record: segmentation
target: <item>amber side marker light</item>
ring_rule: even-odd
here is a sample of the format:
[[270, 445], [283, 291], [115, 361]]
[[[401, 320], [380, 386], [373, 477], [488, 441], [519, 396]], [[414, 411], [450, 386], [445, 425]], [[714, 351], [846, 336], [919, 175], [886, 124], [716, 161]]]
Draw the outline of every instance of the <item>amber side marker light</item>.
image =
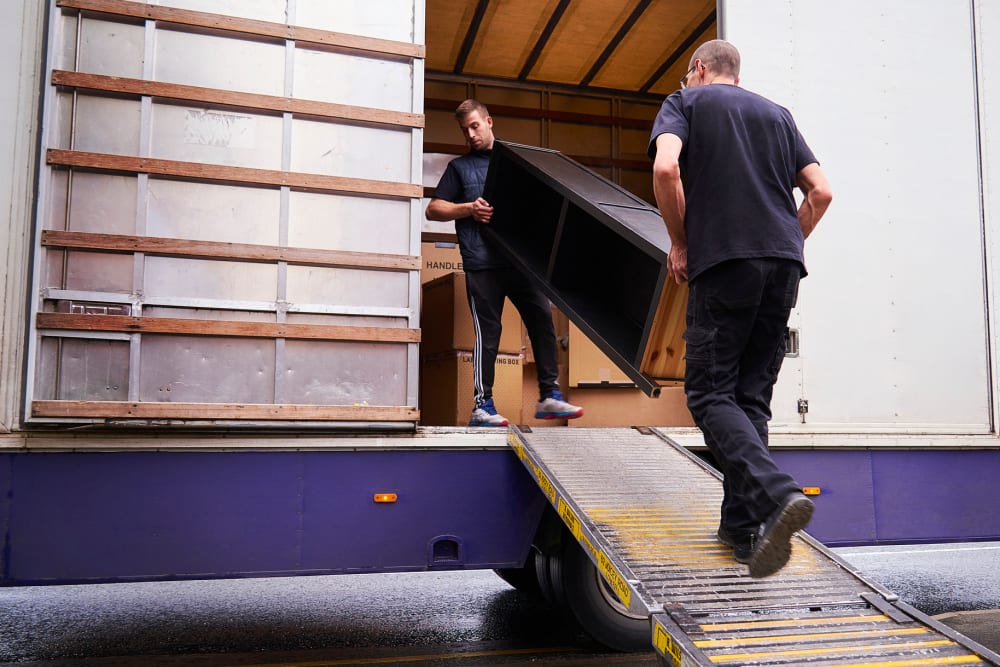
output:
[[375, 503], [393, 503], [397, 502], [397, 493], [374, 493], [373, 499]]
[[821, 493], [821, 487], [802, 487], [802, 493], [807, 496], [819, 496]]

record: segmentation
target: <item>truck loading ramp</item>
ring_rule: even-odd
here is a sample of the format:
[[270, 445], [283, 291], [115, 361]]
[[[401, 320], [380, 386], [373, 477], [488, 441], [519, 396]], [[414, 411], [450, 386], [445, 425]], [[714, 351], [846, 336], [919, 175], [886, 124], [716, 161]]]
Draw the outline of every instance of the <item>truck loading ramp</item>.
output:
[[897, 666], [983, 664], [1000, 665], [1000, 656], [914, 609], [877, 584], [867, 581], [816, 540], [801, 532], [794, 539], [790, 564], [773, 576], [755, 580], [715, 537], [723, 491], [719, 474], [658, 429], [598, 428], [542, 428], [531, 431], [510, 427], [508, 441], [557, 512], [629, 612], [651, 617], [651, 641], [663, 662], [677, 667], [719, 665]]

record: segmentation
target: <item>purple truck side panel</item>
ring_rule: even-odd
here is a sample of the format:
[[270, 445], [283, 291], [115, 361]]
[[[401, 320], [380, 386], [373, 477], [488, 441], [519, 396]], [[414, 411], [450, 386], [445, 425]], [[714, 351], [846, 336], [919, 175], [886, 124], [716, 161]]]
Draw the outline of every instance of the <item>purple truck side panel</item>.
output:
[[821, 495], [813, 498], [817, 508], [807, 531], [825, 544], [871, 544], [877, 542], [873, 481], [870, 473], [872, 451], [831, 451], [827, 450], [803, 451], [775, 450], [772, 455], [779, 467], [793, 476], [802, 487], [820, 487]]
[[[511, 451], [413, 451], [21, 453], [0, 454], [0, 584], [187, 578], [517, 566], [524, 562], [546, 501]], [[373, 493], [397, 493], [396, 504], [375, 504]], [[443, 536], [449, 548], [433, 560], [434, 540]]]
[[[997, 482], [1000, 477], [1000, 451], [925, 452], [920, 460], [900, 452], [886, 452], [875, 461], [873, 475], [878, 513], [887, 518], [884, 528], [880, 524], [879, 538], [888, 541], [938, 541], [944, 539], [985, 538], [1000, 539], [1000, 513], [996, 512]], [[921, 508], [920, 512], [906, 511], [908, 506]]]
[[[13, 453], [0, 454], [0, 585], [179, 578], [201, 578], [466, 568], [514, 567], [523, 563], [547, 501], [512, 452], [501, 450], [413, 450], [396, 451]], [[775, 450], [775, 460], [804, 486], [821, 487], [810, 532], [828, 545], [985, 540], [1000, 540], [1000, 513], [993, 511], [996, 479], [1000, 479], [1000, 450]], [[374, 493], [396, 493], [396, 504], [375, 504]]]
[[1000, 513], [994, 511], [997, 481], [1000, 477], [1000, 449], [983, 450], [881, 450], [811, 451], [779, 450], [772, 452], [776, 462], [802, 485], [821, 487], [821, 495], [815, 498], [817, 509], [808, 531], [829, 546], [988, 540], [1000, 540]]

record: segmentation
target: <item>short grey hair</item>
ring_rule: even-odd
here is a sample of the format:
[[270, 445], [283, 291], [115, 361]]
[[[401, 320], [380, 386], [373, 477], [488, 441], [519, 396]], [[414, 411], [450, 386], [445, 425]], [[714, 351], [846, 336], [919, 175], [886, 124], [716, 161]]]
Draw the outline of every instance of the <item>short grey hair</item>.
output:
[[723, 75], [738, 78], [740, 73], [740, 54], [736, 47], [724, 40], [715, 39], [704, 43], [697, 48], [691, 59], [690, 63], [692, 67], [696, 59], [700, 59], [710, 71], [718, 75]]

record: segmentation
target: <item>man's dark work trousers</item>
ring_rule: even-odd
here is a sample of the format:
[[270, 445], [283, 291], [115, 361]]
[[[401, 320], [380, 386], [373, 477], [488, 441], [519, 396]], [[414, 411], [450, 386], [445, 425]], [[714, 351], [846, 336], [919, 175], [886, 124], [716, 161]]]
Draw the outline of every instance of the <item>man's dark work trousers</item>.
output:
[[785, 333], [790, 312], [795, 305], [802, 266], [791, 259], [733, 259], [710, 268], [691, 282], [687, 312], [685, 389], [690, 410], [724, 476], [724, 498], [722, 506], [722, 526], [734, 537], [753, 532], [789, 493], [800, 490], [794, 479], [777, 468], [767, 448], [772, 391], [785, 353]]
[[[541, 396], [548, 397], [558, 386], [558, 366], [555, 334], [549, 300], [513, 267], [466, 271], [467, 292], [476, 338], [473, 360], [475, 406], [491, 398], [495, 375], [495, 361], [497, 356], [501, 331], [501, 316], [505, 298], [509, 298], [518, 311], [529, 335], [536, 365]], [[502, 413], [503, 406], [497, 406]]]

